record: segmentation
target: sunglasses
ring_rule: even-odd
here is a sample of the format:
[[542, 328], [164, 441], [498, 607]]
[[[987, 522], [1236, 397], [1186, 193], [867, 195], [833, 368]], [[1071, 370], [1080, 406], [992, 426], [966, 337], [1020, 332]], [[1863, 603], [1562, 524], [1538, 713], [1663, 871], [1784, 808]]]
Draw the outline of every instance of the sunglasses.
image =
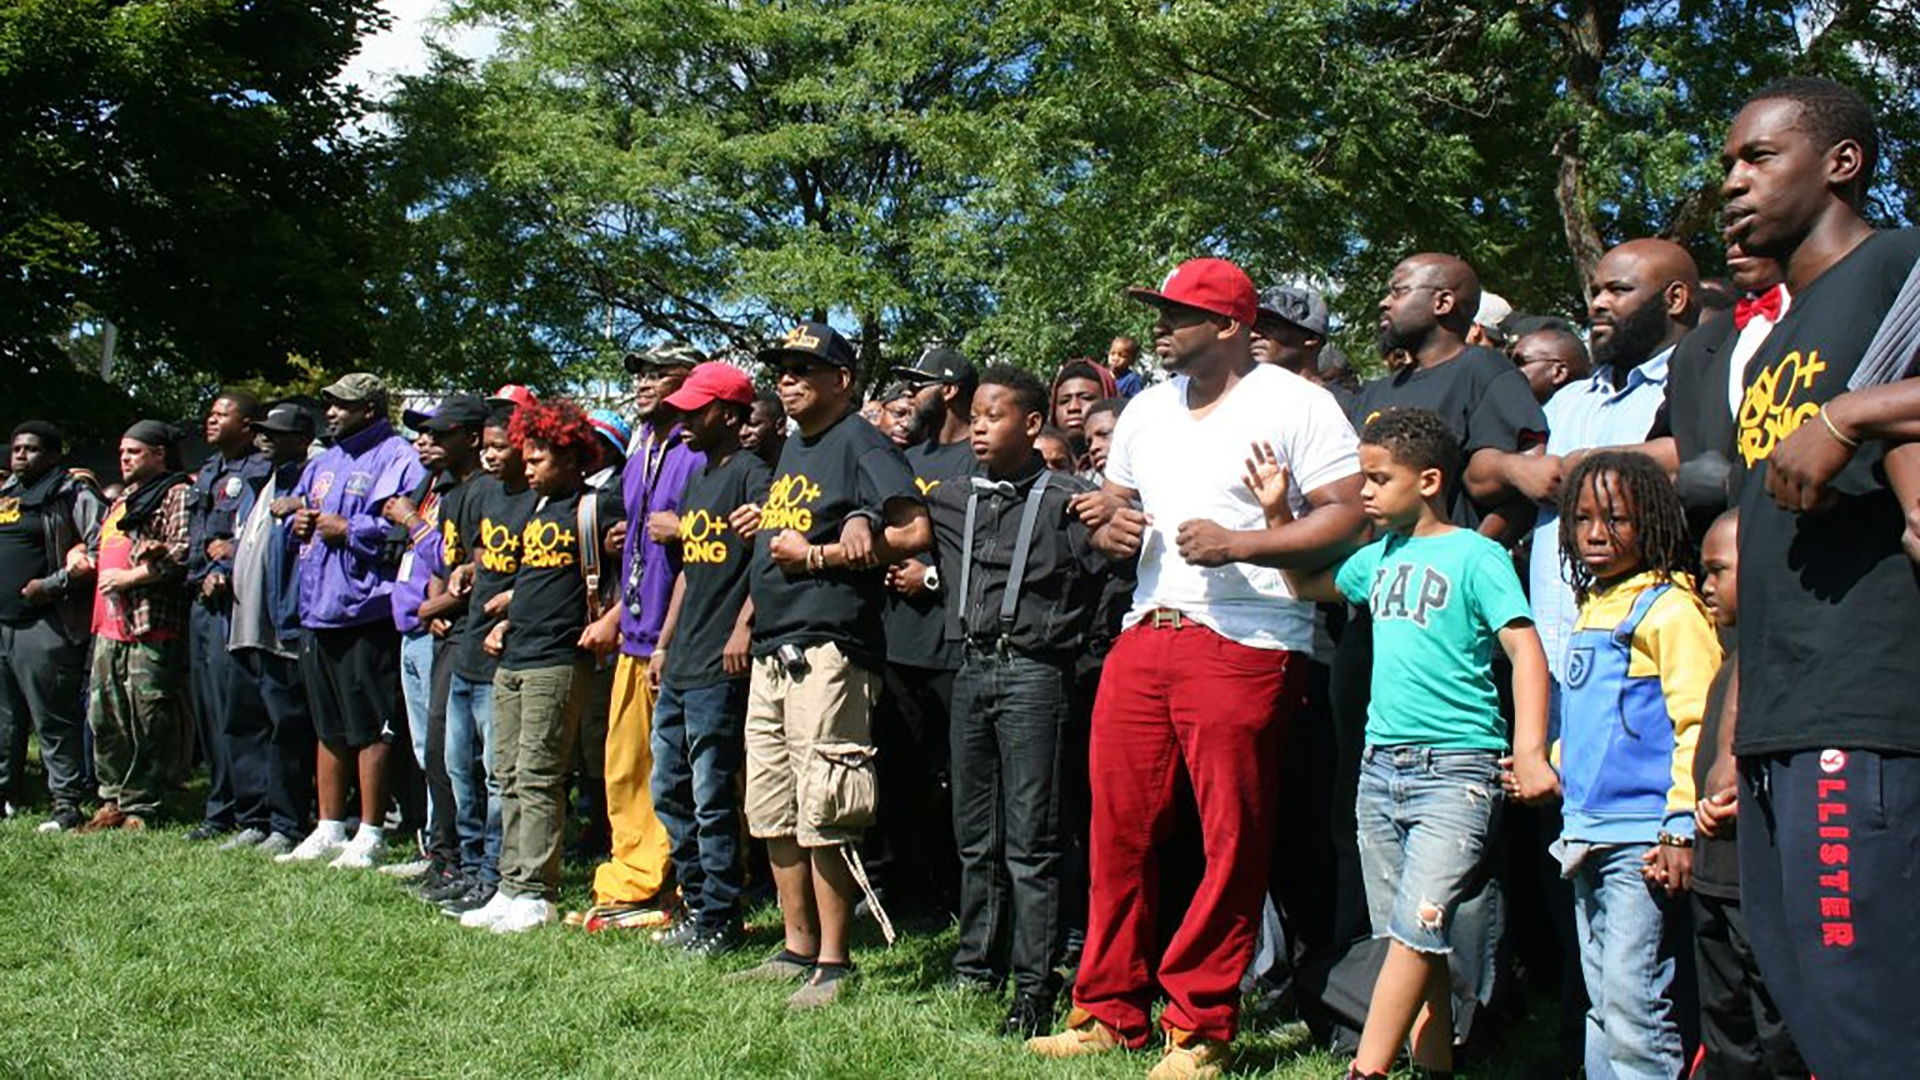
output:
[[790, 361], [779, 364], [776, 370], [778, 375], [783, 378], [805, 379], [815, 375], [836, 370], [834, 365], [810, 361]]

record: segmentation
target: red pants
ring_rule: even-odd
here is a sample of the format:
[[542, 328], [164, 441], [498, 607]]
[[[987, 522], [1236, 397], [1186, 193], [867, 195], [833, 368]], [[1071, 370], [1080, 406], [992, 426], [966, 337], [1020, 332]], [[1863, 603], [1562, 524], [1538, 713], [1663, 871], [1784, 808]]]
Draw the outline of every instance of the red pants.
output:
[[[1160, 629], [1144, 621], [1120, 635], [1106, 661], [1092, 720], [1089, 766], [1092, 803], [1088, 932], [1074, 993], [1075, 1002], [1138, 1049], [1148, 1039], [1156, 982], [1170, 999], [1161, 1025], [1230, 1041], [1236, 1032], [1241, 979], [1251, 961], [1268, 877], [1285, 720], [1304, 704], [1306, 664], [1297, 654], [1242, 646], [1194, 623]], [[1191, 780], [1201, 824], [1206, 869], [1190, 906], [1163, 952], [1155, 938], [1158, 873], [1156, 846], [1166, 842], [1174, 824], [1173, 801], [1182, 766]]]

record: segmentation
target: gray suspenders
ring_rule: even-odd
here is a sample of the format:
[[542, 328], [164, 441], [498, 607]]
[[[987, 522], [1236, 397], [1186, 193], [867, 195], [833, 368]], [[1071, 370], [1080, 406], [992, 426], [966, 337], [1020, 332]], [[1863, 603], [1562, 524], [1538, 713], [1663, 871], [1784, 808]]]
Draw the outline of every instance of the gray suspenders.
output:
[[[1025, 500], [1008, 578], [999, 613], [1000, 626], [1003, 634], [1011, 630], [1031, 548], [1032, 539], [1038, 522], [1043, 496], [1052, 474], [1050, 470], [1038, 474]], [[1012, 492], [1012, 484], [973, 476], [963, 523], [963, 549], [958, 597], [962, 608], [971, 601], [970, 584], [978, 501], [982, 490]]]

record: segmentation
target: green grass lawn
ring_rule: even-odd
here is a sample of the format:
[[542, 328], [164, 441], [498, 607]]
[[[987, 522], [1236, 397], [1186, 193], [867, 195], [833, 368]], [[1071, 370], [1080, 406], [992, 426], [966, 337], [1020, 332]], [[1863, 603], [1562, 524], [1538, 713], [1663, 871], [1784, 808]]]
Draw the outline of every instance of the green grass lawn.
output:
[[[383, 874], [276, 865], [261, 857], [188, 843], [180, 830], [82, 837], [36, 834], [32, 815], [0, 824], [0, 1076], [69, 1078], [246, 1077], [739, 1077], [1141, 1077], [1155, 1060], [1148, 1052], [1066, 1063], [1032, 1061], [1015, 1042], [992, 1034], [1003, 1005], [941, 987], [954, 932], [911, 931], [890, 951], [869, 939], [857, 954], [865, 976], [845, 1005], [800, 1016], [787, 1013], [780, 987], [733, 984], [721, 977], [777, 946], [775, 912], [760, 911], [751, 948], [723, 961], [700, 961], [670, 954], [636, 936], [588, 935], [558, 926], [513, 937], [462, 929]], [[1330, 1079], [1343, 1066], [1309, 1048], [1297, 1026], [1244, 1036], [1236, 1075]], [[1523, 1077], [1522, 1049], [1509, 1049], [1499, 1067], [1472, 1071], [1478, 1077]], [[586, 867], [569, 866], [565, 902], [577, 907], [585, 896]]]

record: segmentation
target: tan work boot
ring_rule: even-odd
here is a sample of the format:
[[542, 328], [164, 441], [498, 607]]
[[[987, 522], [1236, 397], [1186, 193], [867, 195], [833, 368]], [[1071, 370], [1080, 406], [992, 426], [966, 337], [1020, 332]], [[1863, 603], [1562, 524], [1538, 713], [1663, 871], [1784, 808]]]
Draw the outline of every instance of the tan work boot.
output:
[[1223, 1076], [1225, 1068], [1231, 1058], [1231, 1045], [1224, 1041], [1207, 1038], [1179, 1029], [1170, 1029], [1167, 1034], [1167, 1044], [1164, 1056], [1148, 1074], [1148, 1080], [1210, 1080]]
[[1029, 1051], [1040, 1056], [1050, 1058], [1070, 1058], [1110, 1052], [1124, 1048], [1122, 1038], [1112, 1029], [1076, 1005], [1067, 1016], [1065, 1029], [1055, 1034], [1030, 1038], [1026, 1044]]

